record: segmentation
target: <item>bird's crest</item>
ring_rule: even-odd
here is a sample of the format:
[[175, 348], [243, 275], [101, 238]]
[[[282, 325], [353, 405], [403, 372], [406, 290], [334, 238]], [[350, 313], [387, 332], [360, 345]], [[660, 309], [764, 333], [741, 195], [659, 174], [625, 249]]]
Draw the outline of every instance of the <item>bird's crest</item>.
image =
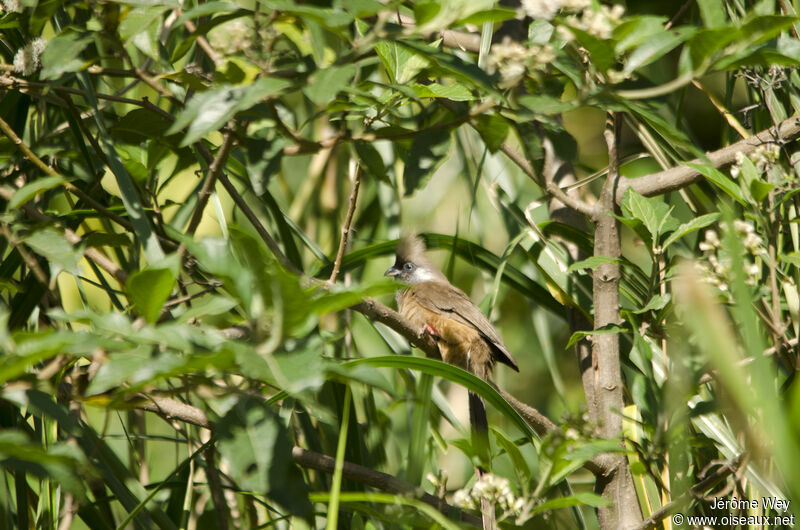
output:
[[422, 238], [415, 233], [410, 233], [402, 236], [398, 242], [396, 254], [403, 262], [408, 261], [415, 263], [418, 263], [426, 261], [425, 255], [426, 247]]

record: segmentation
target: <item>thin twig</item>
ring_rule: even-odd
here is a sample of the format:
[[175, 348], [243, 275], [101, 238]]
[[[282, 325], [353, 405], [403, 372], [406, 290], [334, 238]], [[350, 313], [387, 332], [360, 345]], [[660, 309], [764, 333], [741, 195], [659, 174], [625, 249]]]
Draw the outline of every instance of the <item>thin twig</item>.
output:
[[223, 60], [222, 56], [210, 45], [204, 34], [198, 34], [196, 26], [192, 20], [186, 20], [184, 23], [184, 27], [193, 34], [197, 35], [196, 40], [198, 45], [215, 65], [215, 67], [219, 67], [222, 64]]
[[2, 223], [0, 226], [0, 230], [6, 239], [19, 253], [23, 260], [28, 266], [38, 281], [47, 289], [49, 288], [49, 280], [47, 275], [41, 267], [36, 257], [28, 251], [28, 250], [13, 234], [6, 223]]
[[[61, 93], [65, 93], [80, 96], [86, 99], [89, 97], [84, 91], [72, 87], [56, 86], [52, 86], [48, 83], [28, 81], [14, 77], [0, 77], [0, 87], [6, 87], [9, 89], [18, 89], [31, 91], [31, 89], [42, 90], [50, 90]], [[144, 108], [160, 115], [172, 121], [175, 120], [173, 116], [163, 109], [152, 103], [145, 98], [140, 100], [121, 96], [112, 95], [101, 93], [95, 93], [94, 95], [97, 99], [129, 104]]]
[[329, 281], [331, 283], [335, 282], [338, 275], [345, 250], [352, 221], [356, 207], [359, 188], [360, 186], [361, 175], [360, 164], [356, 162], [351, 194], [350, 195], [348, 209], [342, 230], [337, 254], [333, 265], [333, 269]]
[[[34, 153], [15, 132], [6, 121], [0, 118], [0, 129], [18, 148], [23, 154], [28, 159], [36, 166], [45, 173], [51, 176], [62, 176]], [[63, 187], [69, 192], [93, 208], [97, 210], [127, 230], [132, 231], [132, 226], [129, 222], [107, 208], [81, 190], [70, 183], [66, 182]]]
[[591, 216], [595, 213], [593, 206], [569, 195], [554, 182], [547, 182], [546, 190], [551, 196], [568, 207], [584, 215]]
[[[117, 264], [96, 248], [90, 247], [86, 247], [83, 252], [85, 257], [94, 261], [100, 267], [108, 272], [123, 284], [127, 281], [128, 276], [127, 272], [120, 268]], [[56, 224], [56, 220], [40, 211], [29, 204], [23, 204], [22, 209], [28, 217], [35, 221], [51, 224]], [[82, 238], [69, 228], [64, 228], [64, 238], [74, 246], [79, 246], [83, 242]], [[0, 187], [0, 197], [8, 201], [13, 197], [15, 192], [6, 188]]]
[[217, 178], [223, 185], [237, 206], [247, 218], [280, 263], [283, 266], [288, 270], [296, 274], [301, 275], [302, 273], [285, 255], [278, 244], [267, 231], [244, 199], [224, 173], [220, 173]]
[[229, 526], [230, 511], [228, 506], [222, 489], [222, 485], [216, 463], [216, 451], [214, 445], [211, 444], [204, 450], [206, 462], [205, 470], [213, 503], [217, 514], [217, 518], [218, 528], [222, 530], [228, 530]]
[[209, 167], [207, 173], [206, 178], [201, 189], [198, 194], [197, 203], [191, 219], [186, 231], [187, 235], [193, 235], [202, 218], [205, 207], [210, 197], [222, 168], [225, 166], [228, 157], [234, 145], [235, 138], [232, 128], [225, 132], [222, 144], [217, 153], [215, 158]]

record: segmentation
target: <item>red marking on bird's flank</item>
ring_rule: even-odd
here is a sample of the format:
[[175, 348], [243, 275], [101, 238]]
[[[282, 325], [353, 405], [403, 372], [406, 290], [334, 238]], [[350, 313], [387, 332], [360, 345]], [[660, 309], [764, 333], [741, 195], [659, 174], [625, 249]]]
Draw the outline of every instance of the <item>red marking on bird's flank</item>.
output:
[[430, 335], [435, 339], [439, 339], [440, 337], [439, 333], [437, 332], [435, 328], [428, 324], [423, 325], [423, 333], [426, 333]]

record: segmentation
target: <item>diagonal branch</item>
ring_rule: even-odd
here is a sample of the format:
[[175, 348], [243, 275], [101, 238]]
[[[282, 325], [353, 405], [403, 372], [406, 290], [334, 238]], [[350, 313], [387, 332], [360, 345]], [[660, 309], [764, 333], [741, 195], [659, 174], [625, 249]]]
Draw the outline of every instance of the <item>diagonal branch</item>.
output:
[[[706, 154], [707, 159], [694, 159], [690, 163], [703, 164], [710, 164], [713, 168], [718, 168], [732, 164], [735, 160], [737, 153], [741, 152], [746, 155], [751, 153], [764, 144], [773, 143], [782, 144], [797, 139], [800, 135], [800, 118], [792, 117], [783, 121], [776, 127], [771, 127], [750, 137], [710, 153]], [[685, 165], [680, 166], [634, 179], [622, 178], [616, 190], [616, 198], [617, 204], [621, 201], [625, 191], [629, 188], [645, 196], [654, 196], [683, 188], [701, 180], [702, 176], [697, 170]]]
[[[418, 488], [391, 475], [349, 462], [344, 462], [342, 473], [344, 477], [370, 486], [380, 490], [393, 493], [410, 494], [441, 511], [446, 515], [452, 516], [460, 513], [459, 509], [445, 503], [440, 499], [434, 496], [423, 492]], [[156, 413], [169, 420], [183, 421], [205, 429], [213, 430], [214, 426], [203, 410], [170, 398], [147, 395], [139, 395], [138, 408]], [[292, 458], [299, 465], [310, 469], [314, 469], [332, 474], [335, 468], [336, 460], [326, 455], [294, 446], [292, 450]], [[479, 526], [480, 519], [461, 512], [461, 520]]]

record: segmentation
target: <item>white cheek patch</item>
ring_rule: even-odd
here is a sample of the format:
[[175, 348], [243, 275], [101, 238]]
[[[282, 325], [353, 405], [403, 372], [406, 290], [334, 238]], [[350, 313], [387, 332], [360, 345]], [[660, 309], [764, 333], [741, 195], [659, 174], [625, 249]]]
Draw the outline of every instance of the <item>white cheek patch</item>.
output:
[[421, 268], [417, 268], [414, 274], [413, 281], [415, 283], [420, 283], [430, 281], [432, 281], [436, 279], [434, 275], [429, 270]]

